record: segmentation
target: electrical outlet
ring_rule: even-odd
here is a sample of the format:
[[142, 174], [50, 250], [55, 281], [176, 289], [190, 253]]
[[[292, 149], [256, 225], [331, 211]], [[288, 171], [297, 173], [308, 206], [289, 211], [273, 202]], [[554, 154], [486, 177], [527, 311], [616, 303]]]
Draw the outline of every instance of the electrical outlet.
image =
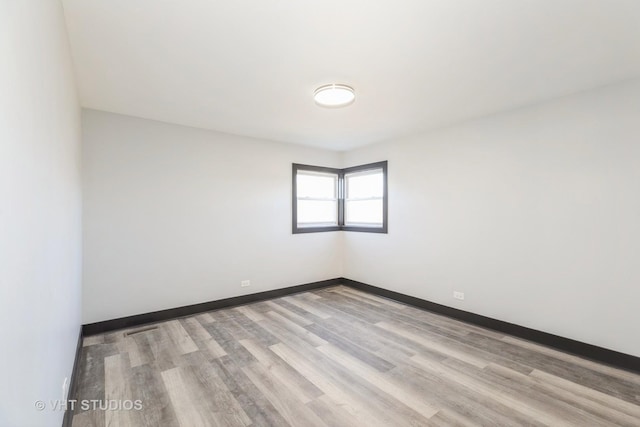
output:
[[460, 300], [464, 300], [464, 294], [463, 292], [455, 291], [453, 293], [453, 297], [456, 299]]
[[241, 281], [241, 287], [249, 287], [251, 285], [250, 280], [245, 280]]

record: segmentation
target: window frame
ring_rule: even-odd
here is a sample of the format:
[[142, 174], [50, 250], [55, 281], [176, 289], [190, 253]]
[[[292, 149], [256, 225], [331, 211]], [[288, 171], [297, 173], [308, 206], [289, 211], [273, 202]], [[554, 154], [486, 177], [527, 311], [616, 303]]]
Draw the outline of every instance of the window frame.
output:
[[[342, 212], [343, 216], [339, 218], [342, 230], [347, 231], [352, 231], [378, 233], [388, 234], [388, 202], [387, 179], [387, 161], [378, 162], [346, 168], [341, 170], [342, 174], [341, 178], [342, 182], [341, 188], [343, 193], [341, 199], [343, 206]], [[346, 181], [345, 176], [349, 174], [369, 171], [382, 169], [383, 178], [382, 211], [382, 227], [373, 227], [362, 225], [346, 225]]]
[[[292, 205], [293, 234], [304, 233], [309, 233], [327, 231], [340, 231], [340, 214], [341, 210], [340, 205], [340, 169], [299, 164], [294, 163], [292, 170], [293, 174], [292, 185]], [[299, 170], [336, 175], [337, 179], [337, 187], [336, 191], [337, 203], [337, 225], [316, 226], [299, 227], [297, 221], [297, 204], [298, 200], [297, 191], [297, 175]]]
[[[378, 162], [355, 166], [341, 169], [301, 164], [292, 163], [292, 234], [337, 231], [350, 231], [388, 234], [388, 207], [387, 160]], [[338, 225], [299, 227], [297, 221], [297, 204], [298, 200], [297, 191], [297, 179], [298, 171], [306, 171], [333, 174], [337, 176], [338, 179], [337, 198], [338, 196], [337, 211]], [[345, 225], [346, 211], [345, 213], [346, 205], [345, 201], [346, 195], [346, 190], [345, 175], [355, 173], [381, 169], [383, 176], [383, 185], [382, 208], [383, 221], [381, 227], [374, 227], [362, 225]]]

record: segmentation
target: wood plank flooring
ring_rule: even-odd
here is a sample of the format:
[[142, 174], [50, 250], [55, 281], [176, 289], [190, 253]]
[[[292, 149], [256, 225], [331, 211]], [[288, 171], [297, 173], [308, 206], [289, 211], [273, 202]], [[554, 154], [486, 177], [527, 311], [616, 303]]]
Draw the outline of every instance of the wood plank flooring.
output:
[[77, 406], [72, 426], [185, 426], [332, 426], [640, 426], [640, 376], [467, 324], [343, 286], [337, 286], [228, 309], [219, 310], [139, 328], [84, 338], [78, 389], [78, 400], [115, 401], [140, 401], [142, 410], [105, 410]]

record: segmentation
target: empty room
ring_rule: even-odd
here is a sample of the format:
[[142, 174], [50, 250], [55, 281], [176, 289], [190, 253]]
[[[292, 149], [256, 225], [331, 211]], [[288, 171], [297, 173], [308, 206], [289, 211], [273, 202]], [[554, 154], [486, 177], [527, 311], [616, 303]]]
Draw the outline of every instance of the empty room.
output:
[[636, 0], [236, 0], [0, 0], [0, 427], [159, 427], [629, 426], [640, 426], [640, 2]]

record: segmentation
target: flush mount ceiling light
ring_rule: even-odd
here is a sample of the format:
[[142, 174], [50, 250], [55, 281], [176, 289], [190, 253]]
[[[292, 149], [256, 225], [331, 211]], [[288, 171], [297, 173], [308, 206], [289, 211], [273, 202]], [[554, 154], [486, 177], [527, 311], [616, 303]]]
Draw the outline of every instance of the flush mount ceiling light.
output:
[[314, 93], [314, 99], [317, 105], [329, 108], [334, 108], [343, 107], [349, 105], [355, 101], [355, 94], [354, 89], [349, 86], [341, 84], [329, 84], [317, 88]]

